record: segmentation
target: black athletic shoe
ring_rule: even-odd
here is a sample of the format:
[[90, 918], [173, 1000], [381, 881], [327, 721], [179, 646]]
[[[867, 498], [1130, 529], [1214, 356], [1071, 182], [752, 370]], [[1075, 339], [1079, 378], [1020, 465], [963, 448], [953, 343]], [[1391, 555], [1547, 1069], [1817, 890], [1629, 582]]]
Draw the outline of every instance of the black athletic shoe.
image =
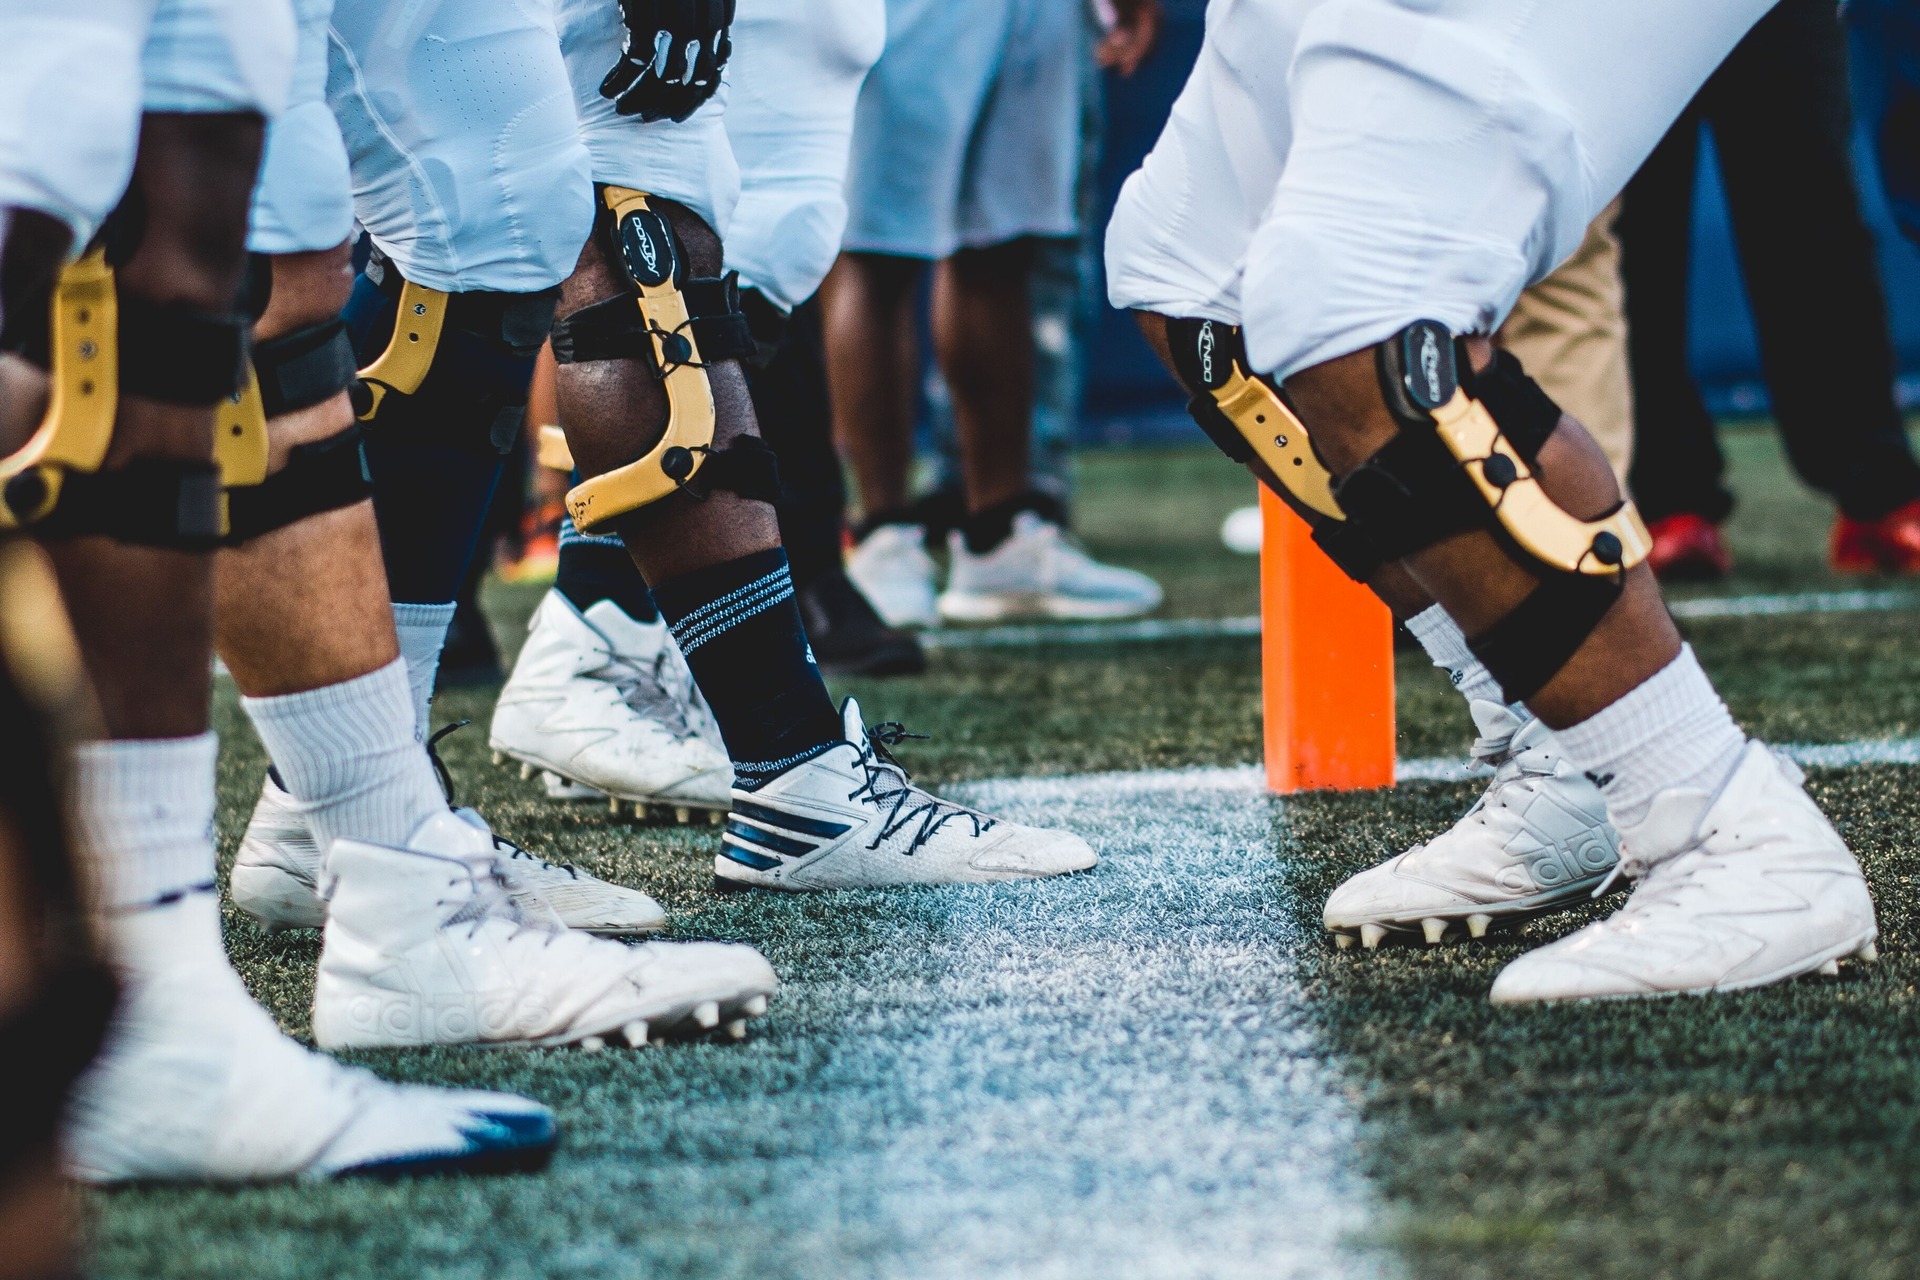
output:
[[886, 626], [864, 595], [842, 571], [834, 570], [800, 588], [796, 594], [805, 630], [816, 661], [824, 673], [875, 676], [918, 674], [926, 669], [925, 654], [912, 634]]

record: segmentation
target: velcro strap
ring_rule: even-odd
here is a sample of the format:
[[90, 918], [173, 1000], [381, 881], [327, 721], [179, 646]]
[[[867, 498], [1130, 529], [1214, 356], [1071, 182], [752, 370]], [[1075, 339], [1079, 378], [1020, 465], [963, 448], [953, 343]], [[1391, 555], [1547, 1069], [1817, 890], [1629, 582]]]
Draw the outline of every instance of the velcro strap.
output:
[[783, 340], [790, 322], [790, 316], [757, 289], [747, 288], [739, 292], [739, 308], [745, 319], [754, 350], [752, 355], [744, 358], [755, 368], [764, 368], [772, 359]]
[[750, 358], [755, 352], [753, 329], [741, 307], [737, 272], [730, 271], [719, 277], [692, 277], [684, 280], [681, 291], [691, 320], [690, 327], [703, 363]]
[[1465, 382], [1467, 393], [1482, 402], [1512, 447], [1531, 467], [1539, 451], [1560, 421], [1562, 410], [1536, 381], [1526, 374], [1519, 359], [1505, 349], [1496, 349], [1492, 363]]
[[[761, 438], [754, 436], [739, 436], [725, 449], [709, 450], [697, 473], [679, 487], [703, 501], [715, 490], [726, 490], [746, 499], [774, 503], [782, 496], [776, 455]], [[672, 475], [669, 461], [663, 458], [663, 467]]]
[[653, 367], [652, 353], [643, 320], [633, 295], [620, 295], [578, 310], [554, 322], [552, 328], [552, 345], [556, 363], [567, 364], [616, 359], [641, 359]]
[[1365, 530], [1350, 519], [1343, 522], [1319, 521], [1311, 526], [1311, 538], [1336, 566], [1356, 582], [1365, 582], [1375, 574], [1388, 557], [1381, 554], [1378, 545]]
[[336, 318], [254, 344], [252, 356], [266, 418], [270, 419], [325, 402], [351, 386], [357, 374], [356, 357], [343, 320]]
[[1230, 419], [1221, 411], [1211, 393], [1203, 391], [1192, 396], [1186, 404], [1189, 415], [1215, 445], [1233, 462], [1245, 465], [1255, 458], [1254, 450]]
[[1334, 483], [1334, 494], [1341, 508], [1372, 543], [1379, 559], [1397, 560], [1420, 551], [1458, 533], [1488, 527], [1493, 521], [1492, 511], [1434, 432], [1405, 428], [1350, 475]]
[[60, 1124], [69, 1088], [100, 1048], [114, 1005], [117, 985], [105, 967], [79, 962], [49, 975], [32, 1001], [0, 1021], [0, 1060], [10, 1063], [9, 1105], [0, 1112], [0, 1177], [12, 1172], [12, 1161], [52, 1139]]
[[[558, 286], [532, 293], [481, 291], [450, 292], [447, 296], [446, 324], [504, 346], [508, 353], [523, 359], [536, 355], [549, 336], [560, 291]], [[406, 283], [401, 273], [387, 257], [375, 249], [363, 272], [386, 296], [397, 301]]]
[[1617, 578], [1555, 572], [1544, 577], [1538, 586], [1503, 618], [1467, 644], [1501, 685], [1504, 699], [1517, 703], [1535, 694], [1562, 669], [1621, 595], [1621, 582]]
[[95, 535], [108, 536], [125, 543], [183, 550], [210, 550], [220, 545], [224, 534], [225, 501], [217, 465], [211, 461], [136, 458], [121, 468], [90, 473], [66, 471], [54, 511], [32, 527], [35, 535], [50, 538]]
[[189, 305], [177, 303], [157, 304], [121, 293], [118, 302], [119, 389], [123, 393], [179, 405], [212, 405], [236, 393], [242, 385], [250, 324], [246, 316], [235, 313], [211, 313]]
[[356, 423], [334, 436], [293, 447], [286, 465], [257, 486], [229, 489], [229, 543], [235, 545], [317, 514], [352, 505], [372, 496], [373, 486], [364, 454], [362, 426]]

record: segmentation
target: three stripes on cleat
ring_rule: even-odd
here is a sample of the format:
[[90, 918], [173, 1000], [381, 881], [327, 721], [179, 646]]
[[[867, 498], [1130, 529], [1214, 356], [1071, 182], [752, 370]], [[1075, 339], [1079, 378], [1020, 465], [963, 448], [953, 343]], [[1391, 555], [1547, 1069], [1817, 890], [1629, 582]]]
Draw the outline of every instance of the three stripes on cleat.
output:
[[793, 814], [742, 799], [737, 799], [722, 838], [721, 856], [754, 870], [765, 871], [780, 867], [784, 859], [803, 858], [852, 829], [850, 825]]

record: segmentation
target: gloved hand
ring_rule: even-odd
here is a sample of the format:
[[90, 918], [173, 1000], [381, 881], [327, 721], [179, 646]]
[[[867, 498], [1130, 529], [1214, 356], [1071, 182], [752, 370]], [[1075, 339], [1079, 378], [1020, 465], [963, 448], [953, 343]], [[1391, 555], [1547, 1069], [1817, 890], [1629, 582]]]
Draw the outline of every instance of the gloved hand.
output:
[[620, 115], [638, 116], [643, 123], [663, 120], [684, 121], [716, 92], [732, 49], [728, 29], [735, 15], [735, 0], [620, 0], [626, 35], [623, 55], [600, 85], [601, 96], [613, 100]]

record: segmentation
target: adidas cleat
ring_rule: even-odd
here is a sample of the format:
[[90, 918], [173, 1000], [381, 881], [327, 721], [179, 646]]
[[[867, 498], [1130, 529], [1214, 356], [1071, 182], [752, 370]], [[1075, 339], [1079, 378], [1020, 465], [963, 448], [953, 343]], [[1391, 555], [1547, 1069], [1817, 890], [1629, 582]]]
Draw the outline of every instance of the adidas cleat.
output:
[[886, 748], [904, 736], [896, 725], [867, 731], [856, 703], [849, 698], [843, 706], [845, 740], [750, 790], [735, 788], [733, 808], [715, 863], [715, 879], [722, 887], [757, 887], [799, 891], [918, 884], [987, 883], [1054, 876], [1093, 868], [1098, 858], [1088, 843], [1072, 833], [1021, 826], [939, 799], [914, 785]]
[[557, 591], [550, 591], [534, 614], [527, 641], [497, 702], [488, 740], [497, 760], [519, 761], [523, 777], [542, 771], [549, 794], [559, 799], [606, 799], [614, 810], [694, 816], [727, 809], [733, 772], [715, 724], [663, 622], [637, 623], [610, 601], [600, 601], [582, 613]]
[[631, 1046], [678, 1036], [703, 1035], [716, 1026], [762, 1013], [778, 982], [766, 960], [751, 947], [716, 943], [650, 943], [629, 947], [573, 931], [524, 912], [511, 892], [501, 858], [484, 832], [447, 813], [429, 819], [403, 849], [347, 840], [335, 841], [329, 857], [330, 909], [316, 983], [313, 1026], [316, 1040], [326, 1048], [400, 1047], [441, 1044]]
[[1752, 741], [1717, 795], [1681, 787], [1657, 794], [1646, 820], [1625, 835], [1620, 874], [1635, 881], [1633, 892], [1619, 912], [1509, 963], [1495, 979], [1490, 998], [1500, 1004], [1728, 991], [1760, 986], [1807, 974], [1836, 974], [1842, 959], [1875, 959], [1877, 932], [1872, 901], [1859, 864], [1802, 788], [1799, 769]]
[[1426, 843], [1348, 879], [1329, 896], [1322, 919], [1341, 947], [1375, 948], [1391, 934], [1417, 934], [1430, 946], [1458, 937], [1482, 938], [1489, 930], [1585, 902], [1619, 862], [1618, 844], [1598, 788], [1560, 755], [1550, 730], [1538, 719], [1523, 719], [1503, 704], [1476, 700], [1470, 709], [1481, 732], [1472, 756], [1495, 767], [1494, 777], [1480, 799], [1452, 828]]
[[[236, 856], [229, 883], [232, 901], [270, 933], [292, 928], [320, 928], [326, 923], [327, 907], [317, 891], [323, 858], [295, 801], [269, 775]], [[492, 833], [476, 810], [461, 807], [451, 812], [493, 840], [513, 895], [527, 914], [542, 918], [554, 917], [569, 928], [607, 936], [627, 936], [657, 931], [666, 925], [665, 911], [641, 891], [603, 881], [571, 865], [551, 863]]]
[[76, 1088], [65, 1125], [65, 1159], [71, 1175], [84, 1182], [171, 1181], [246, 1182], [298, 1178], [504, 1173], [545, 1168], [558, 1139], [553, 1114], [541, 1104], [510, 1094], [391, 1084], [297, 1045], [247, 994], [219, 945], [218, 905], [212, 893], [196, 893], [171, 903], [119, 916], [106, 926], [119, 958], [135, 953], [141, 961], [121, 968], [122, 1001], [102, 1052]]

